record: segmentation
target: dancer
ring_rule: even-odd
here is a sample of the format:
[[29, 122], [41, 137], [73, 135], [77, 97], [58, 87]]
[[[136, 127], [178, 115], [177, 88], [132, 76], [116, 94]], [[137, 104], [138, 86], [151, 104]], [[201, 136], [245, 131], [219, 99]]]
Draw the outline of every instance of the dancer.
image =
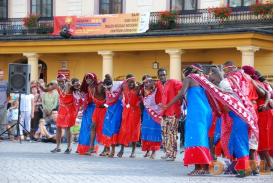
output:
[[187, 113], [185, 125], [185, 142], [184, 146], [185, 148], [184, 165], [195, 164], [195, 169], [187, 175], [202, 175], [208, 173], [208, 166], [212, 161], [209, 147], [208, 132], [211, 125], [212, 115], [212, 111], [204, 88], [201, 87], [200, 84], [190, 77], [187, 76], [192, 73], [202, 75], [202, 70], [200, 65], [192, 65], [184, 70], [184, 75], [183, 86], [178, 95], [165, 106], [166, 109], [171, 106], [181, 98], [187, 94], [186, 98], [187, 102]]
[[103, 82], [99, 81], [98, 82], [97, 76], [93, 73], [89, 74], [85, 77], [85, 82], [87, 83], [88, 87], [88, 92], [92, 99], [95, 104], [95, 107], [92, 118], [93, 123], [91, 132], [90, 149], [87, 154], [90, 154], [94, 152], [95, 144], [95, 139], [100, 143], [104, 145], [104, 149], [100, 155], [101, 156], [105, 156], [109, 155], [110, 151], [110, 139], [105, 136], [102, 134], [103, 128], [103, 124], [105, 116], [106, 111], [106, 107], [104, 106], [105, 102], [105, 89], [103, 85]]
[[[91, 129], [93, 124], [92, 120], [92, 116], [95, 108], [95, 104], [93, 103], [92, 98], [89, 94], [88, 91], [88, 86], [85, 80], [87, 78], [91, 77], [91, 74], [89, 73], [84, 76], [83, 81], [81, 85], [81, 93], [83, 96], [83, 112], [81, 125], [79, 137], [79, 143], [77, 149], [77, 153], [79, 153], [81, 155], [85, 155], [89, 151], [91, 147], [90, 148], [91, 142], [90, 144], [91, 134]], [[96, 153], [98, 148], [98, 146], [95, 146], [93, 153]], [[96, 144], [96, 142], [93, 143]]]
[[[176, 157], [177, 153], [177, 143], [178, 125], [181, 112], [181, 101], [177, 101], [163, 112], [163, 120], [161, 125], [162, 127], [162, 143], [164, 150], [165, 155], [161, 157], [163, 159], [167, 161], [174, 161]], [[178, 93], [182, 87], [182, 83], [179, 81], [172, 79], [167, 80], [167, 77], [166, 70], [162, 68], [160, 68], [157, 73], [158, 75], [159, 80], [156, 84], [156, 85], [158, 89], [161, 93], [161, 100], [162, 105], [167, 105]]]
[[[256, 165], [255, 158], [255, 154], [258, 148], [259, 131], [258, 126], [257, 104], [256, 100], [258, 99], [258, 94], [262, 95], [263, 96], [265, 95], [263, 90], [256, 85], [252, 80], [250, 76], [244, 73], [243, 69], [238, 69], [232, 61], [227, 61], [224, 65], [223, 69], [232, 89], [239, 98], [240, 98], [242, 102], [249, 111], [253, 116], [253, 121], [255, 124], [250, 125], [255, 129], [251, 131], [254, 133], [250, 133], [249, 140], [250, 156], [249, 154], [250, 163], [252, 167], [257, 167]], [[256, 175], [260, 173], [255, 168], [252, 172], [252, 174]]]
[[51, 91], [56, 89], [58, 91], [59, 95], [59, 103], [58, 116], [56, 124], [57, 128], [56, 138], [57, 146], [50, 152], [54, 153], [61, 152], [60, 146], [61, 140], [62, 128], [65, 128], [66, 132], [67, 142], [67, 148], [64, 153], [67, 154], [71, 153], [72, 150], [71, 145], [71, 136], [70, 127], [74, 126], [75, 122], [78, 112], [80, 101], [81, 100], [79, 90], [80, 92], [80, 83], [78, 79], [72, 79], [71, 82], [67, 81], [66, 76], [62, 74], [57, 75], [57, 80], [58, 84], [54, 84], [48, 87], [49, 88], [44, 88], [40, 85], [41, 90], [45, 92]]
[[[238, 172], [237, 176], [242, 177], [246, 176], [245, 171], [247, 170], [246, 163], [249, 159], [249, 145], [248, 130], [249, 126], [248, 123], [241, 118], [234, 112], [228, 109], [224, 104], [220, 103], [223, 109], [222, 120], [223, 121], [221, 126], [222, 128], [220, 134], [222, 145], [223, 151], [225, 154], [225, 156], [231, 159], [237, 158], [237, 161], [234, 161], [230, 167], [234, 168]], [[210, 80], [219, 87], [222, 91], [232, 95], [236, 96], [231, 88], [228, 80], [223, 78], [223, 76], [217, 68], [211, 68]]]
[[105, 75], [105, 77], [104, 82], [103, 82], [106, 94], [106, 101], [105, 106], [107, 110], [104, 121], [103, 128], [103, 135], [108, 136], [106, 137], [110, 138], [112, 148], [109, 157], [114, 157], [115, 151], [115, 147], [117, 143], [118, 139], [118, 135], [120, 128], [122, 117], [122, 110], [123, 110], [121, 98], [122, 86], [122, 82], [113, 82], [111, 76], [109, 75]]
[[[144, 157], [150, 157], [151, 159], [155, 159], [156, 153], [156, 151], [160, 149], [161, 141], [162, 141], [161, 134], [161, 130], [162, 112], [163, 112], [160, 105], [161, 101], [161, 94], [159, 90], [155, 87], [155, 84], [150, 75], [144, 75], [142, 79], [144, 87], [143, 90], [143, 103], [145, 108], [143, 111], [143, 116], [141, 132], [142, 146], [142, 151], [146, 151]], [[150, 151], [152, 151], [151, 155], [150, 156]]]
[[243, 66], [242, 68], [246, 74], [250, 75], [262, 89], [266, 91], [266, 95], [264, 96], [259, 95], [259, 98], [257, 99], [258, 113], [258, 117], [259, 137], [258, 152], [262, 161], [264, 161], [266, 166], [266, 170], [272, 170], [272, 163], [271, 158], [268, 151], [272, 150], [272, 146], [271, 141], [272, 136], [269, 136], [272, 130], [273, 116], [272, 108], [269, 104], [270, 98], [272, 94], [272, 90], [268, 84], [259, 81], [259, 77], [262, 77], [257, 75], [255, 70], [253, 67], [249, 66]]
[[118, 154], [117, 155], [118, 157], [122, 157], [124, 152], [124, 147], [130, 145], [128, 144], [132, 143], [132, 151], [130, 156], [131, 158], [135, 158], [135, 154], [136, 142], [138, 142], [140, 137], [141, 116], [140, 103], [140, 98], [139, 94], [140, 90], [140, 87], [136, 86], [135, 79], [133, 75], [129, 73], [126, 77], [126, 82], [124, 86], [123, 87], [123, 105], [122, 120], [120, 129], [118, 137], [118, 144], [121, 144], [121, 148]]

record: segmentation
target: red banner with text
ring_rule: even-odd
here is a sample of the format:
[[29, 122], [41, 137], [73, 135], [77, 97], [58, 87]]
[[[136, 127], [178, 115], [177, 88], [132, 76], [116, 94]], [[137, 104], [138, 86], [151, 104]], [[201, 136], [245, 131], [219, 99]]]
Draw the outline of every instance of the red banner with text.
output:
[[61, 30], [66, 27], [73, 35], [81, 35], [79, 36], [88, 35], [93, 35], [116, 34], [122, 34], [141, 33], [146, 32], [149, 28], [149, 21], [150, 13], [132, 13], [130, 14], [112, 14], [100, 15], [89, 17], [64, 16], [58, 16], [54, 17], [54, 35], [59, 35]]

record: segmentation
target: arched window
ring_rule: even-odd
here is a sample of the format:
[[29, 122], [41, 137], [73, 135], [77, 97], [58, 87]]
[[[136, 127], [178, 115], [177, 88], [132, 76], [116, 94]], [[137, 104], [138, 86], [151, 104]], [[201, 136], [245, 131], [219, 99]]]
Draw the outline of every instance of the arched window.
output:
[[0, 19], [7, 19], [8, 17], [8, 0], [0, 0]]
[[53, 16], [53, 0], [31, 0], [31, 14], [41, 15], [39, 16], [42, 18], [52, 18]]
[[122, 13], [123, 9], [123, 0], [99, 0], [99, 14], [117, 14]]
[[228, 5], [231, 7], [246, 7], [256, 3], [258, 1], [256, 0], [227, 0]]
[[170, 8], [171, 10], [184, 11], [192, 11], [197, 10], [198, 6], [198, 0], [170, 0]]

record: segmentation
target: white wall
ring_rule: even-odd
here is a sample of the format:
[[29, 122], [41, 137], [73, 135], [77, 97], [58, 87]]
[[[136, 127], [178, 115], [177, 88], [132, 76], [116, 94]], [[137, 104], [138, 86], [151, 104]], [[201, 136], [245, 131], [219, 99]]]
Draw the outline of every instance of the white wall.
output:
[[12, 18], [22, 18], [27, 16], [28, 14], [28, 2], [30, 1], [26, 0], [11, 0], [7, 1], [9, 2], [9, 17]]
[[56, 16], [67, 16], [71, 15], [82, 16], [90, 16], [94, 14], [94, 4], [95, 0], [56, 0], [56, 4], [55, 13]]
[[163, 11], [169, 9], [169, 7], [167, 5], [167, 0], [126, 0], [126, 4], [125, 13], [140, 12], [148, 12]]
[[67, 14], [67, 0], [56, 0], [55, 3], [55, 16], [66, 16]]
[[67, 4], [66, 5], [67, 11], [66, 15], [72, 15], [81, 16], [82, 14], [82, 8], [83, 0], [67, 0]]
[[[54, 0], [54, 8], [53, 12], [54, 16], [66, 16], [70, 15], [83, 16], [91, 16], [99, 13], [98, 12], [99, 0]], [[123, 13], [142, 12], [152, 12], [168, 10], [170, 9], [170, 0], [124, 0], [123, 6]], [[26, 17], [30, 8], [29, 7], [30, 0], [9, 0], [9, 18], [17, 18]], [[220, 6], [226, 0], [199, 0], [198, 8], [202, 9], [212, 7]]]
[[200, 10], [201, 9], [205, 9], [213, 7], [218, 7], [222, 5], [224, 3], [220, 0], [200, 0], [200, 5], [198, 6]]

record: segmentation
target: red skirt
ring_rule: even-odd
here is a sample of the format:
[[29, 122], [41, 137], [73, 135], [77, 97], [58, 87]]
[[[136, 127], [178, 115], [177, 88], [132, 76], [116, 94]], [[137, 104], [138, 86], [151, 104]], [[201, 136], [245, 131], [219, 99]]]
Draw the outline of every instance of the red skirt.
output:
[[111, 141], [110, 138], [104, 135], [103, 134], [103, 126], [106, 110], [106, 108], [102, 108], [96, 107], [93, 113], [92, 120], [96, 128], [96, 137], [97, 141], [105, 146], [109, 147], [111, 145]]
[[245, 170], [246, 170], [250, 167], [249, 160], [249, 156], [245, 156], [241, 158], [237, 158], [237, 162], [234, 168], [235, 168], [236, 171]]
[[118, 137], [118, 144], [125, 145], [123, 146], [127, 146], [132, 142], [138, 142], [140, 138], [141, 117], [141, 112], [139, 107], [132, 107], [128, 108], [124, 107], [123, 109], [121, 126]]
[[[79, 155], [86, 155], [86, 153], [90, 150], [90, 146], [82, 145], [78, 144], [77, 149]], [[95, 145], [94, 148], [95, 153], [97, 154], [98, 153], [99, 147], [98, 145]]]
[[211, 154], [209, 149], [205, 147], [190, 147], [185, 150], [184, 160], [183, 161], [185, 166], [186, 166], [194, 164], [211, 164], [212, 160]]
[[150, 141], [142, 140], [142, 151], [155, 151], [160, 150], [161, 142], [152, 142]]
[[118, 144], [118, 134], [114, 134], [110, 139], [111, 142], [110, 143], [111, 145], [115, 145]]
[[77, 116], [77, 112], [78, 112], [75, 106], [74, 106], [73, 103], [65, 105], [64, 104], [60, 105], [58, 111], [58, 115], [57, 119], [56, 124], [57, 127], [66, 128], [71, 127], [75, 125], [75, 121]]
[[267, 151], [272, 150], [273, 146], [272, 141], [273, 141], [273, 137], [272, 132], [273, 134], [272, 128], [273, 124], [273, 115], [272, 110], [269, 110], [261, 112], [258, 113], [259, 121], [258, 119], [259, 135], [259, 140], [258, 151]]

